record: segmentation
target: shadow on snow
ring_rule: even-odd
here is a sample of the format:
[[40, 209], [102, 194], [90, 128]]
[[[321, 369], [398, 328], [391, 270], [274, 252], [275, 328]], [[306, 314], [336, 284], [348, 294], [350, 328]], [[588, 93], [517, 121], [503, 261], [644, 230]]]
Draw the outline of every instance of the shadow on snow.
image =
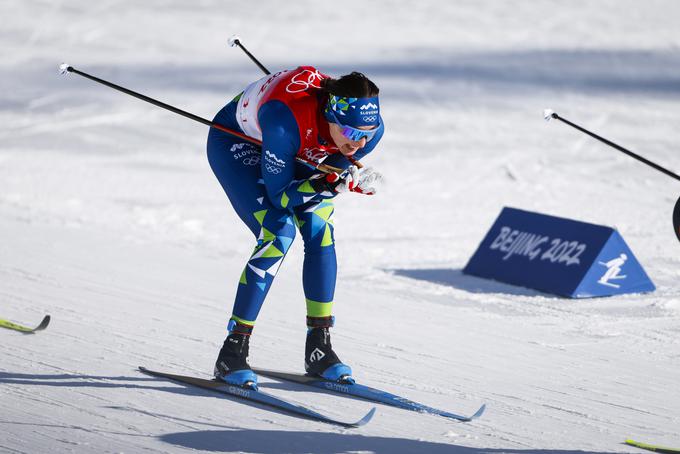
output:
[[[237, 397], [199, 388], [195, 386], [187, 385], [158, 378], [142, 376], [138, 377], [116, 376], [99, 376], [72, 374], [51, 374], [43, 375], [0, 372], [0, 384], [46, 386], [70, 388], [118, 388], [148, 390], [152, 390], [187, 396], [223, 399], [245, 405], [263, 409], [278, 414], [292, 416], [288, 412], [272, 407]], [[264, 391], [267, 385], [261, 386]]]
[[436, 269], [387, 269], [386, 271], [391, 272], [395, 275], [451, 287], [473, 293], [480, 293], [489, 294], [496, 293], [523, 296], [546, 296], [543, 293], [527, 288], [506, 284], [469, 275], [463, 274], [462, 269], [442, 268]]
[[[146, 414], [180, 421], [219, 427], [221, 430], [199, 430], [158, 435], [159, 440], [179, 447], [214, 452], [243, 452], [263, 454], [301, 454], [308, 453], [323, 454], [357, 452], [387, 453], [391, 454], [416, 453], [441, 454], [445, 453], [472, 454], [490, 453], [531, 454], [589, 454], [585, 451], [567, 450], [495, 449], [471, 448], [452, 444], [424, 441], [395, 437], [365, 436], [341, 428], [342, 432], [331, 432], [256, 430], [240, 429], [153, 413], [147, 409], [116, 406], [108, 406], [109, 409]], [[265, 406], [217, 394], [210, 391], [168, 382], [166, 386], [159, 386], [153, 383], [164, 383], [152, 377], [107, 376], [68, 374], [51, 374], [43, 375], [0, 372], [0, 384], [10, 384], [68, 387], [127, 388], [162, 391], [182, 395], [210, 397], [220, 397], [283, 414], [288, 414]], [[77, 426], [62, 426], [70, 430], [92, 430]], [[12, 421], [0, 421], [4, 424], [26, 424]], [[120, 433], [120, 435], [149, 436], [131, 433]]]
[[158, 438], [163, 441], [174, 445], [197, 450], [217, 452], [244, 452], [256, 454], [329, 454], [353, 452], [366, 452], [382, 454], [422, 453], [433, 454], [479, 454], [483, 453], [498, 454], [502, 453], [519, 454], [586, 454], [586, 451], [567, 450], [495, 449], [472, 448], [451, 444], [415, 440], [397, 437], [368, 436], [351, 433], [335, 433], [267, 430], [206, 430], [166, 434]]
[[[204, 389], [192, 385], [175, 382], [161, 378], [149, 377], [101, 376], [97, 375], [55, 374], [40, 375], [32, 374], [20, 374], [8, 372], [0, 372], [0, 384], [17, 385], [50, 386], [69, 388], [116, 388], [150, 390], [160, 391], [184, 396], [199, 397], [228, 400], [240, 404], [262, 409], [269, 412], [296, 418], [302, 417], [271, 406], [262, 404], [238, 397]], [[304, 386], [290, 383], [274, 383], [259, 383], [259, 389], [266, 392], [271, 389], [282, 389], [290, 391], [299, 390]], [[132, 411], [142, 412], [133, 408], [126, 408]], [[124, 407], [107, 407], [120, 410]], [[331, 393], [323, 390], [318, 390], [323, 393]]]

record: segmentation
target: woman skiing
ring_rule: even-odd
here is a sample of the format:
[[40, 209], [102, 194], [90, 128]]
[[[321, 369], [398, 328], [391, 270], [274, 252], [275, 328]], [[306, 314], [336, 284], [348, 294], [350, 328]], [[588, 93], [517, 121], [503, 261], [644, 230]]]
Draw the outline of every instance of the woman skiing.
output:
[[[333, 80], [313, 67], [304, 66], [269, 75], [251, 84], [216, 115], [213, 121], [262, 141], [261, 147], [214, 128], [210, 130], [207, 147], [209, 163], [238, 215], [255, 236], [258, 242], [241, 275], [228, 328], [229, 333], [219, 353], [215, 367], [215, 377], [228, 383], [248, 387], [256, 387], [257, 377], [247, 362], [249, 339], [261, 306], [298, 229], [304, 241], [303, 284], [307, 310], [307, 334], [305, 350], [305, 368], [307, 373], [336, 381], [351, 381], [351, 368], [341, 362], [331, 346], [329, 328], [333, 326], [332, 310], [337, 269], [333, 230], [333, 197], [342, 192], [373, 194], [382, 176], [369, 168], [361, 168], [357, 161], [373, 150], [383, 135], [384, 126], [379, 112], [378, 87], [361, 73], [355, 72]], [[315, 167], [321, 162], [336, 168], [334, 172], [322, 173]]]

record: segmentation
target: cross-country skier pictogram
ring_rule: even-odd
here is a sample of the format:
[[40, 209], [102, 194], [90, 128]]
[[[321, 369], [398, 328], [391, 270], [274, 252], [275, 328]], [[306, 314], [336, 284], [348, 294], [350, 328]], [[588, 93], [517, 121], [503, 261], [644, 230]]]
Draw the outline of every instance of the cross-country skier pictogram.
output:
[[616, 288], [620, 288], [620, 285], [609, 282], [611, 280], [621, 279], [625, 279], [627, 275], [620, 275], [621, 268], [626, 261], [628, 257], [625, 253], [621, 253], [619, 257], [613, 259], [606, 262], [597, 262], [601, 265], [607, 267], [607, 271], [605, 273], [598, 281], [598, 283], [604, 285]]

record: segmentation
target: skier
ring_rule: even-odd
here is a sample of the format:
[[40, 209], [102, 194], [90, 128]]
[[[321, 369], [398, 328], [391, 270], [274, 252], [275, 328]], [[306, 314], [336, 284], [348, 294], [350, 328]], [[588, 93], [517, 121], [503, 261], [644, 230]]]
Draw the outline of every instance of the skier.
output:
[[[332, 349], [329, 330], [334, 324], [332, 310], [336, 278], [336, 259], [333, 230], [333, 197], [342, 192], [373, 194], [383, 176], [370, 168], [362, 168], [356, 162], [373, 150], [383, 135], [384, 126], [379, 112], [378, 87], [363, 74], [356, 72], [334, 79], [308, 65], [267, 76], [253, 83], [218, 112], [213, 121], [262, 141], [261, 147], [211, 127], [207, 145], [209, 163], [239, 217], [257, 238], [257, 244], [241, 275], [228, 328], [229, 333], [219, 353], [214, 370], [215, 377], [228, 383], [248, 387], [257, 387], [257, 377], [247, 362], [250, 336], [260, 309], [298, 228], [304, 242], [303, 283], [307, 312], [307, 333], [305, 351], [305, 368], [307, 373], [336, 381], [351, 381], [351, 368], [343, 363]], [[341, 170], [327, 175], [300, 161], [328, 164]]]

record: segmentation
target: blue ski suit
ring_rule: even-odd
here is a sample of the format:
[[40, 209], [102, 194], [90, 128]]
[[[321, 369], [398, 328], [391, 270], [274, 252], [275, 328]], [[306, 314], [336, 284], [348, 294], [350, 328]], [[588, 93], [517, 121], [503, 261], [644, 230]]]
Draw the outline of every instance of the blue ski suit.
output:
[[[308, 317], [327, 317], [331, 315], [336, 281], [337, 266], [334, 239], [333, 214], [333, 194], [316, 192], [307, 180], [318, 170], [297, 160], [301, 156], [315, 161], [325, 158], [324, 163], [344, 169], [351, 163], [334, 147], [321, 111], [325, 103], [325, 96], [313, 79], [326, 77], [311, 67], [300, 67], [294, 70], [280, 72], [255, 82], [217, 113], [213, 122], [262, 140], [262, 147], [212, 127], [208, 135], [207, 152], [210, 165], [235, 211], [256, 238], [256, 245], [244, 268], [240, 277], [231, 319], [242, 324], [253, 326], [282, 261], [299, 230], [304, 242], [303, 285]], [[374, 138], [355, 154], [355, 159], [361, 159], [373, 150], [383, 136], [382, 122]], [[306, 83], [297, 81], [304, 74]]]

